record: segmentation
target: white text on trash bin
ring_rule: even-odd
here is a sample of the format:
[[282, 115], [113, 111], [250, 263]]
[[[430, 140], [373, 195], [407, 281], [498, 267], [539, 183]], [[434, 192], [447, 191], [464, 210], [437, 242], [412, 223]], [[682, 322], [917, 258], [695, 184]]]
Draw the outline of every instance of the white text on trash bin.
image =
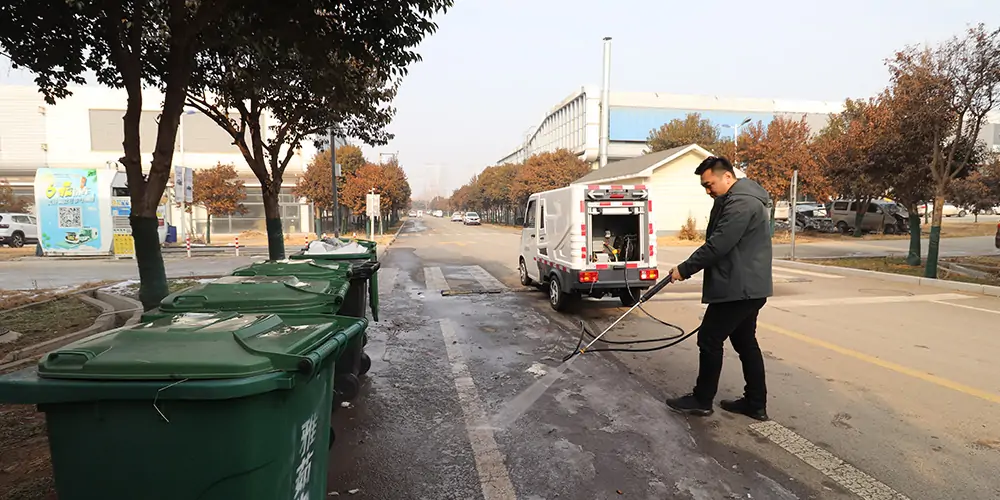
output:
[[300, 442], [294, 487], [294, 500], [308, 500], [310, 495], [310, 490], [309, 486], [311, 474], [313, 453], [313, 447], [316, 437], [318, 417], [315, 412], [312, 416], [301, 425]]

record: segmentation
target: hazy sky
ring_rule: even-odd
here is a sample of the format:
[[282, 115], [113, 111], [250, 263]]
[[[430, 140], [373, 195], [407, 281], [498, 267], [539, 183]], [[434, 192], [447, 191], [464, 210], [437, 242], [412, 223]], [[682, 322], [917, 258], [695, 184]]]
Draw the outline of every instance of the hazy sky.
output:
[[[742, 1], [604, 0], [457, 0], [453, 9], [437, 19], [440, 28], [418, 48], [424, 60], [412, 66], [396, 100], [397, 115], [389, 130], [397, 137], [386, 147], [364, 148], [372, 160], [381, 152], [397, 151], [417, 196], [440, 174], [441, 190], [449, 191], [516, 148], [528, 128], [539, 123], [546, 111], [583, 85], [601, 83], [602, 37], [612, 36], [612, 89], [619, 91], [649, 91], [751, 97], [841, 101], [847, 97], [864, 97], [878, 92], [888, 81], [883, 61], [906, 44], [933, 43], [959, 33], [970, 23], [1000, 24], [1000, 2], [993, 0], [839, 0], [835, 2], [776, 0]], [[0, 80], [29, 84], [31, 79], [3, 73]]]

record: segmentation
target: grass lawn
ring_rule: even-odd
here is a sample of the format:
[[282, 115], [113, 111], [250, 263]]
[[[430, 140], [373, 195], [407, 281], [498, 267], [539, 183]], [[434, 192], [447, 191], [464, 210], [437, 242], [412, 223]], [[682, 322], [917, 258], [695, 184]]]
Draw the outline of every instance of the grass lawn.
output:
[[27, 307], [0, 313], [0, 328], [20, 333], [21, 337], [12, 342], [0, 344], [0, 357], [10, 352], [49, 340], [58, 336], [75, 332], [88, 327], [96, 321], [100, 311], [77, 296], [71, 295], [62, 298]]
[[[867, 257], [863, 258], [852, 258], [805, 261], [814, 264], [858, 269], [920, 277], [924, 277], [924, 266], [909, 266], [903, 257]], [[994, 273], [988, 278], [975, 278], [951, 272], [943, 265], [939, 265], [937, 279], [988, 285], [1000, 286], [1000, 273]], [[994, 257], [964, 257], [956, 258], [941, 259], [941, 263], [954, 263], [967, 266], [969, 265], [984, 264], [1000, 268], [1000, 258]]]

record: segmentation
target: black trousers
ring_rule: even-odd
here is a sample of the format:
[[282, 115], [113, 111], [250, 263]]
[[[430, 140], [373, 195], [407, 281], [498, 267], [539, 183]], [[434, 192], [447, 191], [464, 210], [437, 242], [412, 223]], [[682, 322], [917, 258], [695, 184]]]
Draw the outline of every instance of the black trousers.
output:
[[763, 357], [756, 338], [756, 324], [759, 311], [766, 304], [766, 299], [752, 299], [723, 303], [709, 304], [698, 334], [698, 344], [700, 352], [700, 365], [694, 395], [701, 403], [711, 404], [717, 393], [723, 362], [723, 342], [728, 338], [741, 360], [745, 382], [744, 397], [753, 408], [766, 408], [766, 389]]

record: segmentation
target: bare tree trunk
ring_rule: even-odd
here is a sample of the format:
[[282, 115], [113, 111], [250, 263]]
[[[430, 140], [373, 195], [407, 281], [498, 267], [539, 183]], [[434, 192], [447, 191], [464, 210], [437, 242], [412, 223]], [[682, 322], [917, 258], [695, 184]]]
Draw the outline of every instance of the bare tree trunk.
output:
[[856, 201], [855, 226], [854, 228], [853, 237], [858, 238], [863, 236], [862, 226], [865, 213], [867, 212], [868, 206], [871, 200], [868, 198]]
[[938, 278], [937, 269], [943, 212], [943, 208], [945, 201], [944, 188], [938, 184], [934, 198], [934, 208], [931, 223], [930, 235], [928, 249], [928, 255], [925, 268], [925, 277], [930, 278]]

